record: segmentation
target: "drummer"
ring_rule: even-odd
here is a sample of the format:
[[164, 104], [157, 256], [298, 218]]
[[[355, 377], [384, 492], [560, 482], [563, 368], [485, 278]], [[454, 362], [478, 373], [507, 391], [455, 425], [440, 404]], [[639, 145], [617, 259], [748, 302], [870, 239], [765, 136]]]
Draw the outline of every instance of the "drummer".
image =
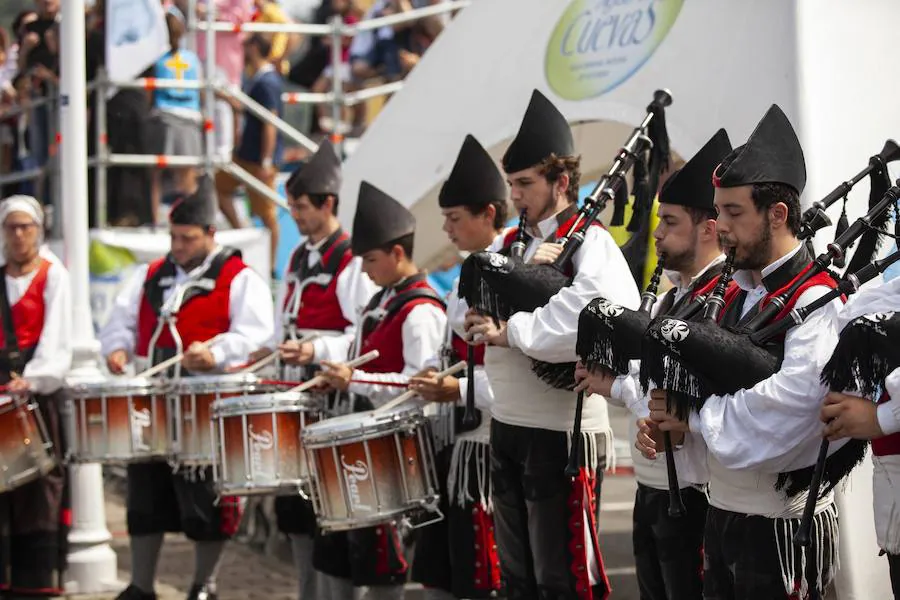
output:
[[[474, 400], [480, 412], [478, 426], [464, 431], [461, 419], [455, 418], [452, 428], [456, 435], [448, 448], [436, 456], [444, 520], [420, 530], [413, 565], [412, 579], [426, 587], [426, 597], [430, 600], [453, 598], [492, 598], [501, 592], [499, 566], [496, 555], [490, 494], [489, 454], [490, 410], [494, 395], [483, 369], [484, 346], [476, 346]], [[478, 252], [490, 246], [503, 232], [508, 213], [508, 189], [504, 178], [488, 153], [474, 137], [469, 135], [465, 140], [450, 174], [440, 190], [438, 201], [444, 217], [444, 230], [460, 252]], [[411, 379], [411, 388], [428, 401], [457, 404], [449, 418], [460, 417], [458, 405], [466, 401], [467, 379], [450, 377], [437, 378], [433, 369]], [[453, 330], [449, 337], [450, 363], [466, 359], [468, 346], [462, 337], [467, 306], [458, 300], [458, 278], [454, 283], [447, 305], [449, 325]], [[435, 437], [444, 427], [438, 425]], [[431, 363], [440, 362], [437, 356]]]
[[[69, 371], [72, 358], [69, 274], [58, 260], [51, 261], [41, 255], [44, 219], [42, 207], [34, 198], [27, 196], [11, 196], [0, 203], [1, 242], [5, 276], [0, 281], [0, 319], [3, 323], [0, 344], [0, 377], [7, 390], [34, 394], [57, 457], [63, 454], [59, 411], [65, 374]], [[45, 476], [0, 495], [0, 527], [8, 538], [0, 541], [0, 588], [11, 595], [44, 598], [62, 595], [68, 530], [72, 526], [66, 469], [58, 464]]]
[[[289, 207], [300, 233], [307, 238], [292, 253], [279, 291], [276, 309], [280, 357], [283, 368], [279, 378], [285, 380], [306, 380], [312, 375], [310, 366], [323, 360], [340, 361], [346, 357], [354, 335], [358, 318], [377, 288], [362, 271], [362, 259], [353, 256], [349, 235], [343, 231], [336, 216], [342, 179], [341, 162], [331, 142], [325, 140], [308, 162], [292, 174], [286, 184]], [[312, 537], [316, 529], [315, 516], [310, 502], [299, 495], [275, 497], [275, 509], [278, 529], [288, 535], [300, 580], [300, 598], [317, 598], [312, 566]], [[311, 341], [298, 341], [312, 332], [319, 334]]]
[[[110, 319], [99, 335], [107, 366], [113, 374], [122, 374], [132, 359], [140, 370], [177, 354], [177, 346], [172, 334], [174, 329], [185, 352], [175, 372], [182, 375], [222, 373], [225, 369], [246, 363], [250, 354], [270, 340], [274, 325], [270, 289], [263, 279], [243, 262], [239, 251], [218, 245], [214, 239], [215, 201], [208, 179], [203, 178], [195, 192], [174, 202], [170, 215], [171, 250], [168, 255], [138, 269], [116, 299]], [[217, 505], [210, 468], [198, 475], [182, 470], [174, 474], [166, 461], [128, 465], [127, 521], [132, 553], [132, 582], [117, 598], [125, 600], [153, 599], [156, 568], [165, 532], [182, 532], [195, 543], [195, 567], [193, 583], [188, 599], [216, 598], [215, 579], [217, 566], [226, 540], [234, 535], [240, 520], [240, 504], [226, 497]], [[203, 342], [223, 333], [210, 347]]]
[[[333, 389], [351, 392], [358, 410], [383, 405], [404, 391], [411, 376], [422, 371], [429, 359], [439, 351], [446, 323], [443, 301], [427, 282], [426, 273], [419, 270], [413, 261], [415, 218], [406, 208], [383, 191], [365, 181], [361, 184], [354, 222], [352, 248], [354, 255], [362, 257], [363, 270], [381, 290], [372, 297], [362, 318], [353, 357], [377, 349], [379, 357], [365, 365], [365, 371], [352, 369], [336, 362], [322, 361], [324, 376]], [[317, 538], [314, 562], [317, 569], [328, 576], [330, 595], [320, 594], [320, 598], [343, 600], [354, 597], [352, 587], [368, 586], [369, 600], [402, 598], [407, 568], [400, 531], [394, 526], [385, 525], [350, 531], [347, 535], [331, 534]], [[328, 561], [320, 560], [320, 546], [331, 546]], [[342, 558], [334, 551], [346, 543]]]

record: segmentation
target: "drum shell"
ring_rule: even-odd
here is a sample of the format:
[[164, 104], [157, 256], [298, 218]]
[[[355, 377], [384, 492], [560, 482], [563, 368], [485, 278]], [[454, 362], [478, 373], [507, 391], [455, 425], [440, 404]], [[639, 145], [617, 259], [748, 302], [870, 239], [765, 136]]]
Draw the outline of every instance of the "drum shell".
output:
[[249, 395], [217, 401], [212, 408], [212, 433], [215, 444], [215, 460], [214, 471], [218, 490], [224, 495], [239, 495], [297, 493], [306, 487], [308, 480], [307, 456], [301, 445], [300, 436], [306, 425], [319, 421], [321, 412], [321, 402], [318, 396], [301, 393], [281, 392], [283, 393]]
[[51, 452], [52, 444], [36, 401], [24, 396], [2, 396], [0, 402], [0, 463], [3, 467], [0, 471], [0, 493], [8, 492], [41, 477], [51, 471], [57, 463]]

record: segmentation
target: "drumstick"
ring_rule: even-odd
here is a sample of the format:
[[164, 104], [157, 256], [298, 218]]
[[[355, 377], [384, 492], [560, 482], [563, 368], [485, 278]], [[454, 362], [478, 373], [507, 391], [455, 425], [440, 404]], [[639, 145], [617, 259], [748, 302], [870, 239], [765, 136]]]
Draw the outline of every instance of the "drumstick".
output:
[[[418, 392], [413, 390], [409, 390], [373, 411], [377, 413], [386, 411], [396, 406], [417, 396]], [[452, 376], [466, 368], [467, 364], [466, 361], [460, 361], [447, 369], [433, 375], [438, 379], [448, 376]]]
[[[136, 378], [150, 377], [178, 363], [184, 356], [184, 351], [155, 365], [136, 375]], [[207, 347], [215, 342], [225, 334], [219, 334], [199, 344], [202, 346]]]
[[[275, 360], [279, 354], [277, 349], [270, 354], [256, 362], [238, 371], [240, 373], [254, 373]], [[295, 341], [299, 344], [303, 344], [311, 341], [318, 337], [317, 331], [306, 335]]]
[[[326, 382], [326, 378], [321, 375], [317, 375], [309, 380], [286, 391], [289, 392], [302, 392]], [[344, 364], [352, 369], [376, 359], [380, 354], [378, 350], [374, 350], [363, 355]]]

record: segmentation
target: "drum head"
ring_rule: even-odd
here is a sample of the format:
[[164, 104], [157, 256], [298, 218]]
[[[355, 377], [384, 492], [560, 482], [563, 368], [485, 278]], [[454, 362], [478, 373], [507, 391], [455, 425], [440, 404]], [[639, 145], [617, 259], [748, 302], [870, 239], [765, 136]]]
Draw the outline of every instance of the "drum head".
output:
[[321, 402], [316, 396], [303, 392], [280, 392], [276, 393], [252, 394], [224, 398], [213, 403], [213, 417], [224, 417], [234, 415], [245, 414], [249, 412], [309, 412], [321, 409]]
[[185, 377], [176, 382], [175, 389], [177, 394], [190, 393], [202, 393], [248, 391], [254, 389], [260, 385], [261, 379], [253, 373], [235, 373], [233, 374], [201, 375]]
[[395, 430], [398, 426], [424, 417], [421, 407], [417, 403], [411, 402], [399, 405], [390, 410], [381, 412], [373, 410], [330, 418], [308, 426], [304, 429], [303, 436], [304, 444], [311, 445], [326, 443], [337, 440], [350, 440], [367, 437], [379, 432], [389, 432]]
[[112, 377], [103, 379], [74, 381], [70, 385], [71, 390], [77, 395], [98, 395], [103, 394], [110, 396], [133, 394], [144, 394], [161, 392], [167, 386], [162, 380], [145, 377]]

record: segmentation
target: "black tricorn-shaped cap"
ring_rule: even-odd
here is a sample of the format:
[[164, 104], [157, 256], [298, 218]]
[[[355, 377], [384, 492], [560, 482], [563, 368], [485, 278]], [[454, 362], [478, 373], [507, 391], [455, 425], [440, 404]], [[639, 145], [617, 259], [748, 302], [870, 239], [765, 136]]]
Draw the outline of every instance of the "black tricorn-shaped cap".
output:
[[789, 120], [778, 105], [773, 104], [756, 127], [745, 144], [734, 149], [713, 172], [713, 183], [715, 187], [727, 188], [753, 184], [776, 183], [791, 186], [799, 195], [803, 191], [806, 181], [806, 172], [804, 156], [799, 140]]
[[721, 162], [732, 150], [727, 133], [724, 129], [719, 129], [706, 143], [684, 166], [669, 177], [662, 188], [659, 201], [663, 203], [708, 210], [713, 210], [714, 189], [711, 179], [712, 173]]
[[565, 117], [540, 91], [534, 90], [518, 132], [502, 158], [502, 167], [507, 174], [523, 170], [538, 164], [552, 154], [559, 156], [569, 156], [574, 154], [574, 143], [571, 130]]
[[407, 235], [414, 233], [416, 224], [414, 215], [399, 202], [383, 191], [366, 181], [361, 181], [357, 205], [353, 223], [352, 250], [355, 255], [360, 255], [375, 249], [381, 248]]
[[209, 177], [204, 176], [199, 179], [196, 191], [192, 194], [184, 194], [177, 197], [171, 206], [169, 218], [172, 225], [194, 225], [202, 227], [212, 227], [215, 223], [217, 211], [217, 206], [213, 183]]
[[320, 144], [316, 152], [303, 164], [294, 171], [286, 183], [286, 191], [295, 198], [304, 194], [325, 195], [338, 195], [342, 182], [342, 163], [332, 143], [327, 139]]
[[507, 197], [507, 188], [505, 180], [492, 158], [473, 135], [467, 135], [460, 150], [450, 174], [442, 186], [438, 198], [440, 207], [447, 208], [460, 206], [479, 207], [484, 206], [494, 201], [504, 201]]

